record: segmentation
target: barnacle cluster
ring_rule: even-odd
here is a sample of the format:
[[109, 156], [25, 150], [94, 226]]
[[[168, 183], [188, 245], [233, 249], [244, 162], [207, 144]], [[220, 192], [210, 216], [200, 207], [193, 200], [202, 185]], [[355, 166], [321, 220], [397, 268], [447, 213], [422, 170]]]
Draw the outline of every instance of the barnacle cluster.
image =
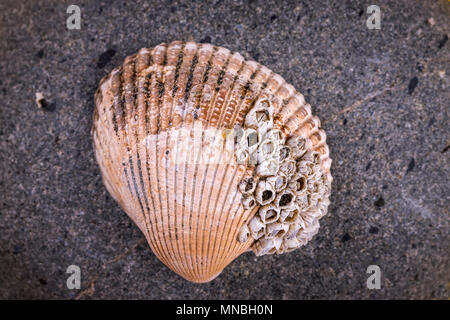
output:
[[244, 178], [239, 185], [239, 190], [242, 194], [242, 203], [245, 209], [250, 210], [259, 205], [257, 213], [241, 228], [238, 241], [245, 242], [251, 237], [255, 240], [252, 248], [257, 256], [268, 254], [289, 252], [307, 243], [317, 232], [319, 228], [319, 219], [326, 214], [329, 203], [329, 193], [330, 185], [322, 171], [320, 154], [312, 150], [309, 140], [299, 136], [292, 136], [287, 138], [283, 132], [274, 127], [273, 114], [273, 107], [269, 98], [265, 97], [257, 101], [252, 109], [247, 113], [242, 130], [236, 134], [236, 157], [238, 162], [256, 165], [253, 176]]

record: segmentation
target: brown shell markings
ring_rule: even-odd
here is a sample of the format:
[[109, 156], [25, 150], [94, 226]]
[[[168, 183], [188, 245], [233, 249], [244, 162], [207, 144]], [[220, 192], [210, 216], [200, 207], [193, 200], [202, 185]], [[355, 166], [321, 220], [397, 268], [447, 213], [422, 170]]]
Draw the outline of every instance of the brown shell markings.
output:
[[[235, 158], [227, 158], [220, 153], [218, 163], [207, 163], [196, 160], [203, 155], [193, 149], [182, 152], [178, 149], [186, 137], [191, 138], [199, 127], [202, 131], [230, 129], [242, 124], [246, 115], [258, 98], [265, 95], [271, 96], [274, 107], [274, 125], [287, 135], [300, 135], [311, 142], [311, 149], [320, 153], [322, 170], [331, 183], [329, 152], [325, 133], [320, 127], [320, 120], [311, 114], [311, 108], [300, 94], [280, 76], [254, 61], [247, 61], [240, 54], [208, 44], [186, 43], [177, 41], [169, 44], [161, 44], [151, 49], [141, 49], [137, 54], [127, 57], [122, 66], [115, 69], [101, 81], [95, 96], [93, 135], [95, 154], [100, 167], [104, 184], [111, 195], [142, 231], [155, 255], [168, 267], [186, 279], [195, 282], [206, 282], [213, 279], [238, 256], [249, 249], [253, 242], [250, 236], [245, 243], [238, 240], [241, 228], [255, 215], [259, 207], [243, 208], [239, 184], [244, 178], [253, 174], [254, 166], [239, 165]], [[202, 136], [202, 148], [207, 144]]]

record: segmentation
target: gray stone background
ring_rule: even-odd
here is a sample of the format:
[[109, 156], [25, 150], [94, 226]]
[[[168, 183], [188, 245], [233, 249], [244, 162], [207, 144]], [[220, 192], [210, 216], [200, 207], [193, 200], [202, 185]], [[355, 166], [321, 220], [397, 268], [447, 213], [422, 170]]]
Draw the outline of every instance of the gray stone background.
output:
[[[212, 2], [132, 1], [37, 1], [1, 0], [0, 5], [0, 298], [101, 299], [107, 298], [168, 299], [371, 299], [447, 298], [449, 275], [449, 122], [450, 10], [448, 1], [414, 0], [388, 1], [216, 1]], [[308, 245], [290, 254], [256, 257], [250, 252], [239, 257], [214, 281], [202, 285], [186, 282], [159, 262], [149, 249], [143, 236], [108, 194], [102, 184], [93, 153], [90, 132], [93, 109], [93, 95], [100, 79], [138, 49], [178, 39], [214, 43], [251, 57], [280, 74], [304, 94], [328, 134], [334, 180], [329, 214], [321, 220], [321, 231]], [[68, 290], [66, 268], [73, 264], [81, 266], [82, 290]], [[72, 3], [81, 7], [81, 30], [66, 29], [67, 8]], [[381, 9], [381, 31], [366, 28], [367, 7], [376, 3]], [[366, 268], [374, 264], [381, 266], [381, 290], [368, 290]], [[49, 104], [43, 110], [34, 102], [36, 92], [43, 92]]]

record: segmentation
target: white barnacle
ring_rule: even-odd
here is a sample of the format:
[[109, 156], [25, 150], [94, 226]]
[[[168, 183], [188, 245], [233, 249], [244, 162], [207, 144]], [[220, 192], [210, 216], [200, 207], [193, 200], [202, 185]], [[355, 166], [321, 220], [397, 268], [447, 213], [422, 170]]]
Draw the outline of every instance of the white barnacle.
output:
[[255, 152], [258, 148], [260, 141], [260, 135], [257, 130], [251, 128], [247, 128], [246, 130], [245, 139], [245, 144], [246, 148], [250, 154]]
[[266, 229], [265, 238], [269, 238], [267, 239], [278, 237], [283, 237], [289, 229], [289, 225], [279, 222], [274, 222], [267, 225], [266, 224]]
[[292, 208], [295, 202], [296, 195], [291, 190], [287, 189], [286, 189], [281, 192], [277, 194], [275, 201], [276, 206], [281, 209], [283, 209]]
[[279, 217], [280, 222], [285, 222], [286, 217], [289, 215], [291, 210], [287, 209], [282, 209], [280, 212], [280, 219]]
[[300, 215], [300, 209], [299, 207], [295, 202], [291, 208], [289, 208], [281, 210], [280, 216], [280, 220], [283, 222], [288, 223], [288, 224], [295, 223], [297, 219]]
[[327, 212], [330, 201], [328, 197], [324, 197], [319, 201], [318, 208], [319, 214], [319, 218], [323, 217]]
[[249, 128], [257, 129], [261, 134], [265, 133], [273, 127], [273, 119], [272, 115], [273, 111], [271, 107], [269, 102], [265, 103], [261, 102], [257, 102], [253, 108], [248, 112], [245, 118], [245, 126]]
[[254, 178], [253, 177], [249, 177], [249, 178], [244, 179], [240, 182], [238, 186], [239, 190], [242, 194], [251, 194], [255, 191], [257, 183], [256, 183]]
[[299, 136], [294, 136], [290, 138], [289, 138], [286, 143], [292, 150], [292, 158], [297, 159], [301, 157], [305, 154], [308, 149], [308, 141], [310, 140], [307, 140]]
[[241, 228], [238, 238], [241, 243], [246, 243], [250, 235], [250, 230], [247, 224], [244, 224]]
[[309, 175], [310, 179], [316, 181], [320, 181], [322, 176], [322, 173], [321, 168], [319, 164], [314, 164], [310, 166], [311, 171]]
[[249, 158], [249, 153], [248, 151], [244, 149], [238, 148], [235, 152], [236, 158], [236, 162], [239, 164], [246, 164]]
[[318, 220], [312, 213], [311, 215], [311, 210], [301, 211], [301, 216], [303, 220], [305, 226], [304, 229], [307, 229], [311, 227], [311, 225], [313, 225], [316, 220]]
[[281, 250], [282, 242], [283, 244], [283, 239], [280, 237], [277, 237], [273, 238], [273, 244], [274, 244], [273, 248], [267, 253], [271, 254], [278, 253], [278, 254], [283, 252], [279, 251]]
[[312, 170], [310, 164], [312, 163], [307, 163], [309, 162], [305, 161], [299, 160], [301, 161], [297, 161], [296, 165], [297, 169], [297, 173], [307, 176], [308, 176], [311, 174]]
[[289, 239], [295, 237], [299, 231], [301, 229], [305, 227], [304, 222], [303, 223], [299, 223], [300, 219], [297, 219], [297, 222], [289, 225], [289, 228], [285, 236], [286, 239]]
[[297, 205], [298, 205], [301, 210], [305, 210], [305, 209], [309, 208], [310, 204], [309, 203], [308, 195], [305, 191], [305, 193], [298, 194], [295, 201]]
[[286, 188], [288, 183], [288, 178], [283, 174], [278, 174], [275, 176], [271, 176], [267, 178], [266, 177], [266, 182], [271, 184], [274, 188], [276, 192], [280, 192]]
[[275, 159], [269, 159], [257, 165], [256, 172], [258, 176], [265, 177], [272, 176], [276, 174], [278, 170], [279, 164]]
[[316, 165], [320, 164], [320, 153], [319, 153], [316, 151], [307, 151], [302, 157], [302, 161], [304, 161], [311, 162]]
[[281, 173], [288, 177], [290, 177], [296, 173], [296, 164], [295, 160], [287, 158], [288, 159], [284, 159], [280, 164], [278, 171], [278, 173]]
[[267, 225], [278, 220], [279, 218], [280, 213], [280, 209], [273, 205], [274, 204], [268, 204], [270, 205], [266, 205], [261, 208], [260, 208], [258, 213], [260, 217], [262, 222]]
[[307, 187], [308, 187], [307, 178], [303, 175], [299, 173], [296, 173], [291, 179], [289, 182], [289, 188], [295, 192], [298, 195], [306, 191]]
[[326, 215], [327, 213], [328, 207], [326, 206], [321, 206], [319, 203], [318, 208], [318, 217], [319, 219]]
[[286, 253], [292, 251], [296, 249], [301, 245], [297, 238], [295, 237], [293, 237], [288, 239], [286, 238], [283, 239], [282, 249], [284, 253]]
[[258, 148], [258, 152], [257, 157], [258, 163], [260, 163], [273, 159], [275, 155], [277, 150], [277, 146], [275, 141], [270, 140], [263, 140], [260, 144]]
[[279, 145], [278, 152], [277, 156], [278, 156], [279, 161], [282, 162], [288, 160], [290, 160], [294, 162], [294, 166], [296, 161], [291, 158], [292, 151], [291, 147], [284, 145]]
[[319, 209], [320, 208], [313, 208], [309, 209], [305, 215], [307, 215], [309, 217], [316, 218], [320, 218], [321, 213]]
[[311, 194], [315, 194], [319, 195], [320, 194], [321, 186], [319, 182], [312, 180], [314, 181], [309, 181], [307, 185], [308, 189], [308, 190]]
[[255, 102], [255, 107], [257, 108], [261, 108], [265, 109], [269, 111], [272, 116], [273, 112], [273, 108], [271, 100], [268, 97], [264, 96], [260, 98]]
[[234, 131], [234, 142], [237, 148], [241, 148], [246, 149], [247, 147], [246, 138], [247, 134], [247, 130], [239, 126], [240, 127], [235, 127]]
[[284, 145], [285, 141], [285, 137], [281, 130], [277, 129], [271, 129], [266, 132], [263, 138], [263, 140], [268, 140], [275, 141], [279, 144], [277, 145]]
[[312, 208], [316, 207], [318, 203], [319, 199], [319, 195], [316, 193], [308, 193], [308, 199], [309, 207]]
[[259, 127], [259, 124], [270, 120], [271, 116], [270, 117], [269, 111], [264, 108], [259, 106], [256, 106], [250, 110], [247, 114], [245, 118], [245, 126], [250, 128], [254, 128], [255, 129]]
[[299, 161], [301, 162], [297, 162], [297, 169], [296, 173], [302, 175], [306, 177], [308, 181], [313, 179], [313, 177], [311, 177], [312, 171], [312, 163], [307, 162], [303, 161]]
[[248, 225], [249, 227], [250, 232], [253, 239], [257, 240], [263, 236], [265, 232], [265, 225], [261, 220], [259, 216], [254, 216], [250, 221]]
[[245, 194], [247, 195], [243, 195], [242, 202], [243, 206], [245, 210], [249, 210], [253, 209], [256, 205], [256, 203], [255, 199], [253, 195]]
[[273, 239], [267, 239], [263, 238], [256, 242], [255, 243], [252, 247], [253, 250], [256, 256], [261, 256], [266, 254], [269, 253], [270, 250], [275, 247], [275, 245]]
[[271, 184], [264, 180], [260, 180], [256, 188], [255, 192], [255, 196], [256, 200], [259, 204], [264, 206], [264, 205], [268, 204], [274, 200], [276, 196], [276, 194], [274, 188]]
[[318, 219], [313, 219], [305, 229], [300, 229], [296, 236], [297, 240], [299, 240], [300, 243], [305, 244], [312, 239], [313, 236], [317, 233], [320, 226], [319, 221]]

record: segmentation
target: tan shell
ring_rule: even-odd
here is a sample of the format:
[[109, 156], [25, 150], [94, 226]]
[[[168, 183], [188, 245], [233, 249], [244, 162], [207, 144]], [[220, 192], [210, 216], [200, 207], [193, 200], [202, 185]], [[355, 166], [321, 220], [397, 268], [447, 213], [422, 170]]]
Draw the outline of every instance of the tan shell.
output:
[[[240, 181], [253, 173], [254, 167], [239, 164], [234, 160], [222, 163], [197, 163], [194, 159], [196, 152], [177, 152], [174, 146], [195, 128], [234, 128], [236, 124], [242, 125], [247, 113], [257, 98], [265, 94], [274, 95], [274, 113], [273, 126], [287, 134], [297, 134], [308, 139], [313, 149], [321, 154], [323, 170], [331, 182], [329, 153], [319, 119], [311, 114], [311, 108], [300, 94], [280, 76], [254, 61], [247, 61], [240, 54], [208, 44], [173, 42], [169, 44], [161, 44], [151, 49], [141, 49], [137, 54], [127, 57], [122, 65], [103, 78], [95, 95], [95, 107], [93, 127], [93, 137], [96, 156], [106, 188], [144, 234], [152, 250], [165, 265], [186, 279], [195, 282], [207, 282], [216, 277], [227, 265], [251, 246], [254, 240], [250, 237], [241, 235], [241, 229], [255, 214], [260, 206], [244, 208], [239, 190]], [[241, 243], [238, 238], [249, 240]], [[180, 155], [187, 157], [179, 160]]]

